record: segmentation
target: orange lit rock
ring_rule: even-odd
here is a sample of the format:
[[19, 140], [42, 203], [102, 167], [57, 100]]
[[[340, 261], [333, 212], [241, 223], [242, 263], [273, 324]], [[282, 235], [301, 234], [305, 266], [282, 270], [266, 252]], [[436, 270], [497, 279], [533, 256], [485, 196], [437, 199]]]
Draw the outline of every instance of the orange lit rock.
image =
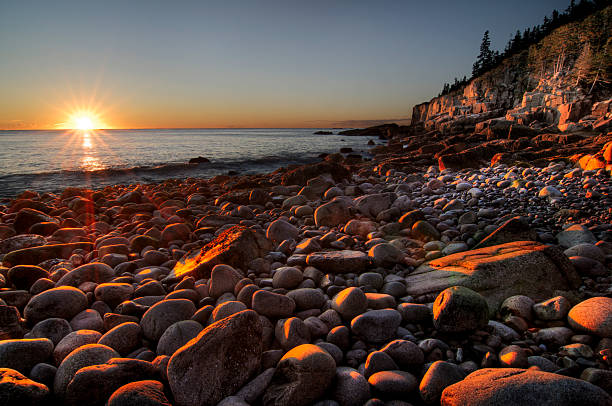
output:
[[514, 295], [525, 295], [536, 300], [543, 300], [552, 297], [555, 290], [576, 289], [580, 284], [580, 278], [569, 260], [559, 248], [531, 241], [518, 241], [454, 254], [434, 260], [422, 265], [414, 272], [407, 277], [407, 294], [414, 296], [439, 292], [451, 286], [465, 286], [481, 294], [486, 300], [493, 312], [507, 298]]
[[199, 250], [194, 250], [183, 257], [175, 266], [168, 278], [180, 278], [190, 275], [200, 278], [208, 278], [214, 265], [225, 264], [245, 270], [249, 262], [256, 258], [262, 257], [268, 253], [272, 248], [271, 244], [264, 236], [245, 226], [234, 226], [220, 234], [216, 239]]

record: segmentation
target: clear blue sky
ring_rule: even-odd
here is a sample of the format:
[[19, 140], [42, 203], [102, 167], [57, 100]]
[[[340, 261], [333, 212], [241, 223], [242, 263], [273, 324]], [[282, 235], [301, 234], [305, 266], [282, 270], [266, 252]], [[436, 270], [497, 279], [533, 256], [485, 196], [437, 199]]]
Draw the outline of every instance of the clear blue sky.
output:
[[0, 127], [53, 127], [75, 109], [95, 110], [101, 120], [113, 127], [307, 127], [352, 126], [363, 120], [398, 120], [410, 116], [413, 105], [437, 95], [444, 82], [470, 73], [484, 30], [490, 30], [494, 49], [502, 48], [514, 31], [537, 24], [554, 9], [566, 9], [568, 0], [382, 1], [65, 1], [0, 0]]

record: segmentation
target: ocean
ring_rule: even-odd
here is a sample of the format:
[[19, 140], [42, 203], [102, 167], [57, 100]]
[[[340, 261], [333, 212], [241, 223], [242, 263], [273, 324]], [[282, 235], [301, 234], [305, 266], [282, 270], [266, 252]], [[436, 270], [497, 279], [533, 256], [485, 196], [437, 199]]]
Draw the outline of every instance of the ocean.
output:
[[[123, 130], [70, 131], [65, 130], [15, 131], [0, 131], [0, 197], [13, 197], [25, 190], [32, 190], [40, 192], [57, 192], [67, 187], [78, 187], [101, 188], [108, 185], [157, 182], [174, 178], [201, 177], [207, 178], [232, 171], [242, 174], [263, 173], [291, 164], [303, 164], [317, 161], [320, 154], [337, 152], [344, 147], [349, 147], [367, 157], [367, 142], [374, 137], [353, 137], [337, 135], [316, 135], [312, 133], [321, 129], [137, 129]], [[199, 156], [209, 159], [210, 163], [188, 164], [189, 160]]]

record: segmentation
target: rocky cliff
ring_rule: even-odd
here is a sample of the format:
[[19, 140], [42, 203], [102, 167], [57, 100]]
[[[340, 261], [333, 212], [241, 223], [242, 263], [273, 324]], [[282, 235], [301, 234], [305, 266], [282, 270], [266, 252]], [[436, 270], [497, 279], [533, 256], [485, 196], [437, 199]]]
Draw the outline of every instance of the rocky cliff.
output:
[[537, 44], [524, 51], [506, 58], [499, 66], [479, 77], [473, 79], [462, 89], [415, 106], [412, 115], [412, 126], [429, 131], [434, 130], [444, 133], [457, 133], [474, 130], [477, 123], [488, 123], [509, 122], [537, 129], [571, 132], [581, 130], [609, 128], [612, 119], [610, 81], [612, 59], [612, 6], [591, 15], [584, 20], [558, 28]]

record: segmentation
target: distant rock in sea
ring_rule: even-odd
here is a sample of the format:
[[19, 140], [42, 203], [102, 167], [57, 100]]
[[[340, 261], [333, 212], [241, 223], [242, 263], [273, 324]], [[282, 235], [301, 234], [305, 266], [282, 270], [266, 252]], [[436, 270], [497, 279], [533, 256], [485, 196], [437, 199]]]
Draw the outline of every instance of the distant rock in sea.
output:
[[333, 132], [331, 131], [317, 131], [312, 134], [316, 135], [333, 135]]
[[210, 160], [204, 157], [199, 156], [196, 158], [191, 158], [189, 161], [190, 164], [196, 164], [205, 163], [209, 163], [210, 161]]

